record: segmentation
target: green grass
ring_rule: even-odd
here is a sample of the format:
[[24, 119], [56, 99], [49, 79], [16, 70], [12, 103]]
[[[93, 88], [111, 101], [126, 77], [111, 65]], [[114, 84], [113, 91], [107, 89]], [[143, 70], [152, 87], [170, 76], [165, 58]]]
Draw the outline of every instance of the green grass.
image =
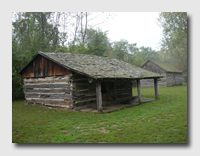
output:
[[[126, 108], [112, 113], [97, 114], [74, 112], [67, 110], [57, 110], [39, 106], [25, 105], [23, 101], [13, 101], [12, 108], [12, 142], [15, 143], [97, 143], [101, 142], [108, 143], [187, 143], [187, 85], [185, 84], [182, 86], [159, 88], [159, 99], [155, 101], [149, 102], [138, 106]], [[143, 97], [154, 97], [154, 88], [142, 88], [141, 91]], [[133, 87], [133, 93], [137, 95], [137, 90]]]

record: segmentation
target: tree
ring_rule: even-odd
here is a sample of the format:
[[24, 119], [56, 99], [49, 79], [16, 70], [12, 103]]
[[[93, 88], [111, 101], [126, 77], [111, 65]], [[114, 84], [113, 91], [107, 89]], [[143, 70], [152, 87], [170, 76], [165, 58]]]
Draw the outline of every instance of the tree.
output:
[[93, 31], [93, 35], [92, 33], [90, 37], [88, 34], [87, 39], [87, 41], [88, 53], [94, 55], [103, 56], [108, 54], [108, 49], [109, 49], [108, 45], [108, 41], [107, 32], [103, 32], [99, 29], [96, 30], [90, 29], [90, 31]]
[[52, 18], [53, 13], [49, 12], [27, 12], [23, 13], [18, 13], [19, 18], [14, 20], [12, 24], [13, 24], [13, 39], [16, 40], [20, 47], [21, 51], [29, 51], [30, 53], [34, 53], [37, 51], [54, 51], [59, 44], [60, 44], [58, 26], [56, 23], [54, 25], [49, 22]]
[[133, 57], [133, 64], [141, 67], [147, 60], [161, 60], [161, 57], [159, 52], [157, 52], [150, 47], [146, 47], [142, 46], [143, 47], [137, 48], [140, 50], [136, 52]]
[[125, 56], [128, 52], [128, 41], [123, 39], [122, 39], [119, 41], [114, 43], [112, 52], [117, 59], [125, 61], [124, 60]]
[[133, 55], [138, 51], [138, 49], [136, 45], [138, 44], [134, 43], [132, 44], [128, 43], [128, 41], [124, 39], [119, 40], [121, 41], [115, 42], [113, 43], [112, 50], [112, 54], [114, 58], [127, 62], [132, 63], [132, 59]]
[[15, 99], [24, 97], [23, 96], [23, 89], [22, 85], [23, 83], [22, 78], [18, 73], [22, 68], [31, 58], [37, 51], [54, 51], [58, 47], [60, 42], [59, 37], [58, 25], [54, 24], [54, 25], [49, 22], [50, 21], [52, 17], [50, 16], [54, 13], [32, 12], [21, 12], [16, 14], [17, 18], [13, 19], [12, 26], [12, 84], [13, 98]]
[[[76, 45], [74, 44], [79, 44], [80, 42], [85, 46], [87, 45], [86, 41], [88, 30], [93, 29], [103, 23], [113, 15], [110, 13], [104, 13], [98, 12], [100, 13], [90, 12], [75, 12], [70, 15], [71, 16], [71, 20], [69, 22], [71, 27], [71, 31], [72, 30], [74, 31], [70, 33], [70, 37], [73, 38], [70, 44]], [[100, 17], [102, 18], [97, 18]]]
[[161, 51], [164, 56], [172, 60], [173, 63], [178, 69], [183, 70], [187, 68], [187, 13], [185, 12], [162, 12], [164, 13], [160, 13], [158, 20], [158, 21], [161, 25], [163, 28], [163, 32], [164, 36], [161, 42], [162, 42], [161, 47], [162, 45]]

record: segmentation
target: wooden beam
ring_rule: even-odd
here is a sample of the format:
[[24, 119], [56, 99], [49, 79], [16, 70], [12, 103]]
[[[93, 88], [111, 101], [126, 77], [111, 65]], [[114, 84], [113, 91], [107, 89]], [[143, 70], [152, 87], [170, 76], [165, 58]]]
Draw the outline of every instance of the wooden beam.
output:
[[114, 95], [114, 100], [115, 98], [114, 103], [114, 104], [118, 104], [116, 103], [117, 97], [117, 93], [116, 86], [116, 82], [113, 82], [114, 87], [113, 85], [114, 89], [113, 87]]
[[142, 102], [141, 93], [141, 86], [140, 79], [137, 79], [137, 87], [138, 97], [138, 101], [141, 105]]
[[158, 78], [154, 78], [154, 85], [155, 95], [155, 99], [158, 99], [159, 98], [159, 94], [158, 83]]
[[101, 86], [101, 81], [97, 81], [96, 84], [96, 94], [97, 108], [99, 113], [101, 113], [103, 109], [102, 106], [102, 99]]

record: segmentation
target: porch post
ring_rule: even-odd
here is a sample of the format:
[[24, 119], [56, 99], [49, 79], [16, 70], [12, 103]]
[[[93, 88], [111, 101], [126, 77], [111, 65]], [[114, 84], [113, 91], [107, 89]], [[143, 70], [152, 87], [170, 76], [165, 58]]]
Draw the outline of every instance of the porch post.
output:
[[159, 98], [159, 94], [158, 83], [158, 78], [154, 78], [154, 85], [155, 95], [155, 99], [158, 99]]
[[137, 87], [138, 97], [138, 101], [141, 105], [142, 102], [141, 95], [141, 86], [140, 79], [137, 79]]
[[96, 84], [96, 94], [97, 108], [99, 113], [101, 113], [103, 109], [102, 106], [102, 99], [101, 86], [101, 81], [97, 81]]

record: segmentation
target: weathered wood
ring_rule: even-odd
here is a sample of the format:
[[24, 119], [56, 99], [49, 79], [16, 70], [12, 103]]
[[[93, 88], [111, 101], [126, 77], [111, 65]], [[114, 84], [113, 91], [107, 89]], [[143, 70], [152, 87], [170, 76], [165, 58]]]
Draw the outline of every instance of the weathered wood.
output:
[[72, 86], [69, 84], [37, 84], [35, 85], [24, 85], [23, 87], [24, 89], [29, 88], [68, 88]]
[[37, 83], [35, 84], [50, 83], [59, 83], [57, 84], [61, 83], [65, 83], [68, 84], [71, 80], [69, 76], [67, 74], [66, 76], [54, 77], [49, 77], [48, 79], [46, 78], [36, 78], [24, 79], [24, 85], [30, 84], [34, 84]]
[[79, 101], [75, 101], [75, 104], [87, 102], [91, 101], [95, 101], [97, 99], [95, 98], [91, 99], [83, 100]]
[[63, 105], [72, 105], [72, 101], [71, 100], [67, 100], [67, 101], [63, 99], [49, 99], [35, 98], [27, 98], [26, 101], [30, 103], [43, 104], [51, 104], [58, 105], [56, 104]]
[[102, 104], [102, 99], [101, 86], [101, 81], [97, 81], [96, 84], [96, 99], [98, 112], [101, 113], [103, 109]]
[[56, 63], [42, 56], [39, 55], [35, 57], [21, 72], [22, 73], [24, 78], [35, 77], [44, 77], [49, 76], [62, 75], [66, 75], [71, 73], [71, 71], [70, 71]]
[[141, 93], [141, 86], [140, 79], [137, 79], [137, 87], [138, 97], [138, 101], [141, 105], [142, 102]]
[[25, 97], [28, 98], [38, 98], [53, 99], [71, 99], [72, 97], [72, 95], [68, 94], [51, 94], [45, 93], [47, 94], [41, 93], [42, 94], [38, 93], [34, 93], [36, 94], [25, 94]]
[[73, 81], [75, 82], [86, 81], [87, 83], [88, 79], [89, 78], [82, 78], [78, 79], [74, 79]]
[[90, 100], [93, 99], [91, 100], [96, 99], [96, 95], [91, 96], [87, 95], [89, 96], [85, 95], [81, 95], [83, 96], [74, 97], [74, 99], [77, 101], [86, 100]]
[[28, 88], [24, 89], [24, 91], [25, 95], [27, 93], [31, 93], [29, 92], [34, 93], [62, 93], [63, 92], [68, 94], [72, 93], [73, 90], [72, 89], [58, 88]]
[[112, 82], [114, 83], [114, 104], [116, 104], [117, 96], [116, 86], [116, 82]]
[[156, 78], [154, 78], [154, 85], [155, 95], [155, 99], [158, 99], [159, 98], [159, 94], [158, 83], [158, 79]]

